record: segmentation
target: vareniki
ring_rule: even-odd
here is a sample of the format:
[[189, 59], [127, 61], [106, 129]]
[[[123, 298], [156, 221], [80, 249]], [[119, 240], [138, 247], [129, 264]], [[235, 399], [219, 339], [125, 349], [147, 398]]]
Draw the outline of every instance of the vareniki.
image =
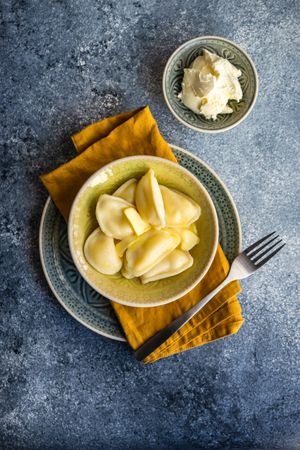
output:
[[133, 234], [133, 231], [125, 215], [124, 214], [124, 210], [129, 207], [134, 206], [121, 198], [105, 194], [100, 196], [96, 206], [96, 217], [98, 221], [100, 227], [103, 232], [108, 236], [121, 240], [126, 237]]
[[152, 229], [141, 236], [130, 246], [126, 252], [125, 259], [125, 268], [127, 272], [132, 273], [136, 278], [144, 274], [150, 270], [163, 259], [181, 243], [179, 235], [173, 231]]
[[150, 270], [141, 276], [141, 280], [143, 284], [153, 281], [176, 275], [187, 269], [192, 266], [193, 262], [193, 258], [188, 252], [178, 249], [174, 249], [172, 252]]
[[111, 275], [120, 271], [122, 266], [122, 262], [121, 258], [117, 254], [113, 238], [107, 236], [101, 232], [100, 228], [97, 228], [88, 238], [85, 243], [84, 248], [84, 253], [88, 263], [98, 271], [104, 274]]
[[120, 186], [113, 194], [113, 195], [121, 198], [125, 200], [130, 203], [134, 203], [135, 201], [135, 194], [137, 182], [136, 178], [132, 178], [127, 181]]
[[179, 192], [162, 185], [161, 184], [160, 188], [162, 195], [164, 204], [165, 212], [165, 221], [167, 227], [187, 227], [197, 220], [200, 216], [201, 211], [199, 205], [190, 198]]
[[137, 185], [136, 190], [136, 197], [135, 199], [137, 208], [142, 218], [151, 225], [165, 227], [165, 212], [164, 205], [161, 192], [153, 170], [151, 168], [140, 180]]
[[84, 247], [84, 252], [87, 262], [97, 271], [106, 275], [111, 275], [121, 272], [122, 276], [129, 279], [140, 277], [142, 284], [177, 275], [192, 266], [193, 258], [189, 251], [199, 243], [199, 238], [196, 223], [200, 216], [201, 212], [200, 206], [192, 199], [183, 193], [159, 184], [152, 169], [151, 169], [139, 179], [132, 178], [121, 185], [112, 195], [102, 194], [98, 200], [95, 213], [99, 225], [86, 240]]

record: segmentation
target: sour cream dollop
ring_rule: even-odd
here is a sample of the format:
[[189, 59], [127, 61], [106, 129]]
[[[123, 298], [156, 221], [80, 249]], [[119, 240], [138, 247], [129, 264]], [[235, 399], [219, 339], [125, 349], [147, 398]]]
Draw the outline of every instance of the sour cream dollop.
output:
[[182, 90], [178, 96], [184, 104], [184, 105], [197, 114], [202, 114], [207, 119], [211, 119], [216, 120], [218, 114], [229, 114], [233, 112], [232, 108], [227, 103], [230, 98], [238, 102], [242, 99], [243, 93], [238, 79], [243, 73], [226, 59], [221, 57], [204, 49], [203, 55], [197, 57], [189, 68], [184, 69], [184, 77], [182, 83]]

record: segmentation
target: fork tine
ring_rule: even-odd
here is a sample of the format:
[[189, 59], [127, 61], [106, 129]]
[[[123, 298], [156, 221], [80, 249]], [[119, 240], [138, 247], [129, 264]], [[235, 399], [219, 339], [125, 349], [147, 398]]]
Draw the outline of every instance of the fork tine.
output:
[[247, 256], [252, 259], [252, 257], [256, 255], [256, 254], [260, 252], [265, 248], [271, 244], [274, 240], [279, 238], [279, 234], [272, 238], [272, 239], [268, 241], [263, 243], [263, 244], [253, 251], [248, 253], [248, 255]]
[[283, 245], [282, 245], [261, 261], [257, 264], [254, 265], [258, 268], [260, 268], [262, 266], [268, 261], [283, 248], [286, 244], [285, 242]]
[[[254, 258], [251, 257], [254, 255], [249, 255], [249, 257], [253, 263], [257, 262], [259, 260], [268, 253], [275, 247], [283, 241], [281, 239], [271, 246], [268, 246], [268, 247], [265, 251], [261, 253], [257, 256]], [[272, 240], [273, 242], [273, 239]]]
[[274, 231], [256, 242], [248, 247], [243, 253], [247, 255], [247, 253], [248, 253], [252, 250], [256, 248], [257, 246], [270, 237], [275, 234], [275, 231]]

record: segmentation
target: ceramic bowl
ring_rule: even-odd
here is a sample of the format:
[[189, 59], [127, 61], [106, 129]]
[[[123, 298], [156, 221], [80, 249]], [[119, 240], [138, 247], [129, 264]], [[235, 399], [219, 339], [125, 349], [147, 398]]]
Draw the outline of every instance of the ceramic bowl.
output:
[[[250, 113], [256, 101], [258, 90], [258, 79], [255, 67], [249, 56], [238, 45], [224, 38], [213, 36], [205, 36], [193, 39], [180, 46], [170, 57], [165, 67], [163, 77], [163, 91], [166, 102], [170, 110], [177, 119], [185, 125], [197, 131], [212, 133], [222, 132], [230, 129], [236, 126], [244, 120]], [[181, 84], [183, 79], [184, 69], [189, 67], [197, 56], [202, 54], [204, 49], [209, 51], [229, 60], [235, 66], [243, 72], [239, 80], [243, 93], [243, 97], [239, 103], [233, 100], [229, 100], [228, 104], [233, 109], [233, 113], [229, 114], [219, 114], [216, 120], [207, 119], [202, 115], [194, 113], [184, 105], [178, 97], [181, 90]]]
[[[196, 177], [178, 164], [161, 158], [150, 156], [134, 156], [117, 160], [100, 169], [87, 180], [78, 193], [72, 205], [68, 223], [68, 237], [71, 254], [75, 264], [82, 277], [98, 292], [109, 299], [122, 304], [130, 306], [142, 307], [162, 305], [177, 299], [189, 291], [203, 278], [211, 264], [216, 252], [218, 241], [218, 223], [216, 211], [212, 201], [206, 190]], [[154, 171], [159, 183], [178, 190], [194, 199], [201, 207], [202, 213], [196, 224], [201, 242], [190, 251], [195, 261], [192, 267], [178, 275], [144, 285], [137, 279], [127, 280], [119, 274], [110, 276], [100, 274], [87, 263], [84, 256], [83, 249], [86, 238], [98, 225], [95, 215], [95, 208], [99, 196], [104, 193], [112, 194], [122, 183], [131, 178], [139, 178], [151, 167]]]

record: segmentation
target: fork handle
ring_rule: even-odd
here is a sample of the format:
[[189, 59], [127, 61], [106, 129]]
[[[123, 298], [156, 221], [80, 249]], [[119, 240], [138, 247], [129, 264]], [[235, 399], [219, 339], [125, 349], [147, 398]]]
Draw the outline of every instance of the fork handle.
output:
[[166, 327], [158, 332], [143, 344], [135, 351], [134, 355], [136, 359], [140, 361], [144, 359], [162, 344], [177, 331], [184, 325], [197, 313], [219, 292], [222, 288], [232, 281], [231, 277], [227, 275], [227, 278], [212, 291], [206, 296], [198, 303], [191, 308], [182, 315], [177, 318]]

